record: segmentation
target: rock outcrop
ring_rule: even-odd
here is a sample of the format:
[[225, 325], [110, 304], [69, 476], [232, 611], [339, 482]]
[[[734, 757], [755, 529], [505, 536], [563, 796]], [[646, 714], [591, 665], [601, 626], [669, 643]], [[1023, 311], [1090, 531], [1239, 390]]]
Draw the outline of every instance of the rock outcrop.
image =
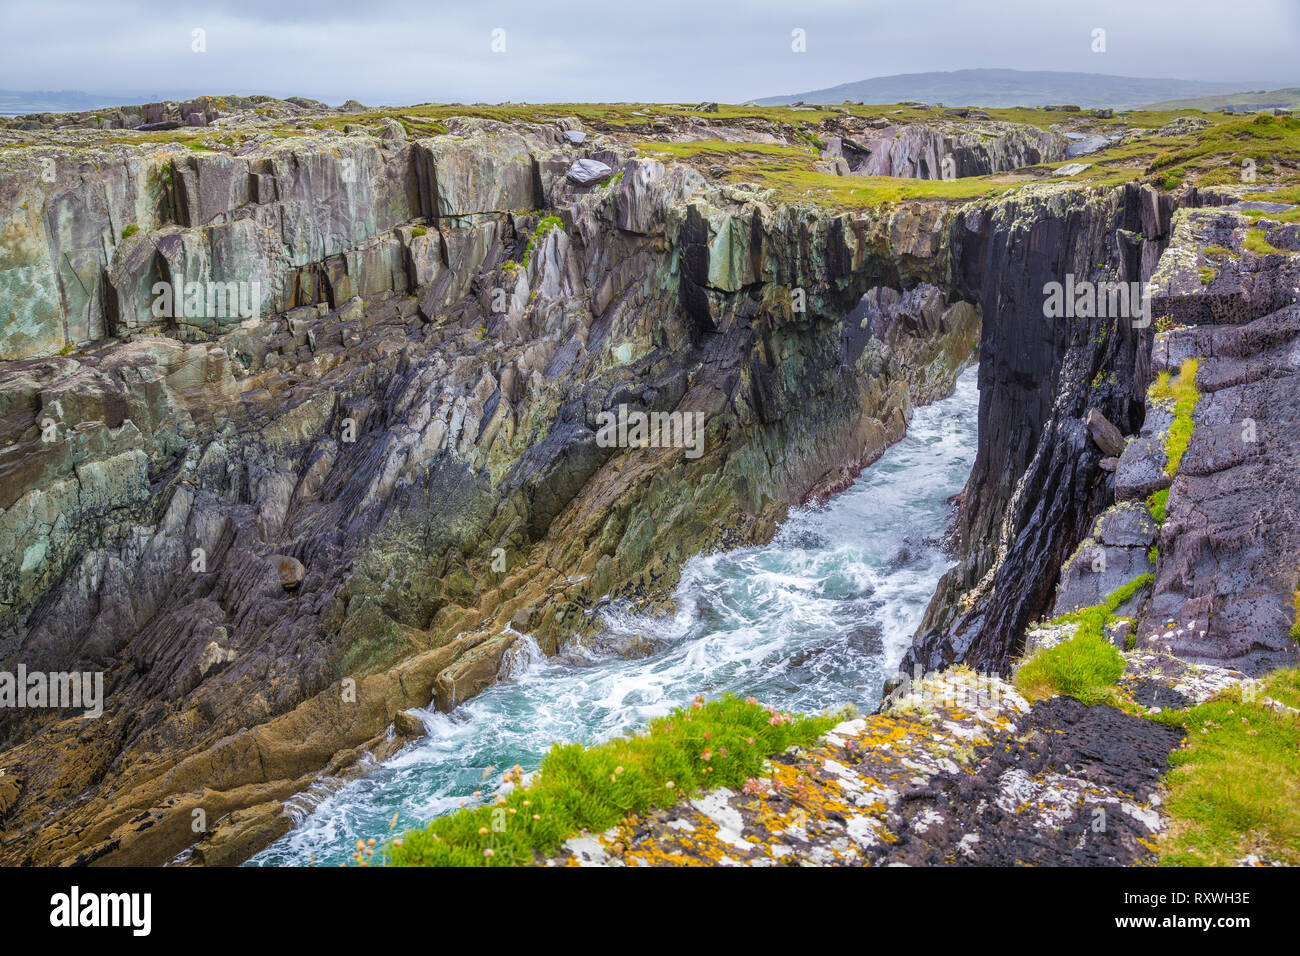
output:
[[1060, 134], [1014, 123], [988, 122], [973, 124], [903, 124], [860, 128], [843, 121], [841, 134], [827, 138], [825, 155], [844, 158], [852, 175], [889, 176], [923, 179], [951, 179], [1001, 172], [1042, 163], [1054, 163], [1066, 157], [1070, 142]]
[[[1020, 637], [1034, 618], [1093, 606], [1141, 574], [1154, 574], [1154, 583], [1138, 591], [1119, 613], [1133, 618], [1136, 646], [1257, 674], [1298, 660], [1294, 628], [1300, 579], [1300, 535], [1289, 491], [1295, 483], [1294, 384], [1300, 239], [1295, 226], [1264, 219], [1250, 221], [1221, 196], [1189, 194], [1176, 214], [1166, 196], [1130, 189], [1118, 204], [1073, 210], [1064, 239], [1035, 240], [1034, 229], [1056, 229], [1050, 216], [1026, 217], [1022, 236], [996, 241], [994, 255], [1016, 248], [1030, 281], [1012, 290], [985, 286], [979, 455], [962, 501], [961, 531], [966, 560], [942, 582], [903, 668], [933, 668], [959, 661], [1005, 672], [1024, 647]], [[1041, 319], [1038, 290], [1069, 275], [1150, 282], [1146, 314], [1047, 320], [1042, 337], [1026, 335]], [[1186, 361], [1195, 359], [1198, 399], [1184, 427], [1190, 437], [1176, 465], [1167, 452], [1176, 417], [1172, 404], [1147, 392], [1158, 374], [1177, 375]], [[1108, 224], [1098, 237], [1114, 246], [1089, 247], [1088, 226], [1099, 213]], [[1275, 252], [1254, 252], [1246, 241], [1252, 230]], [[1158, 524], [1146, 499], [1167, 492]]]
[[[1167, 825], [1161, 809], [1164, 767], [1184, 733], [1107, 706], [1087, 707], [1070, 697], [1055, 697], [1030, 705], [1004, 681], [959, 667], [912, 682], [872, 716], [844, 721], [810, 747], [778, 755], [740, 792], [723, 788], [629, 820], [607, 832], [574, 837], [549, 865], [609, 866], [792, 865], [1139, 865], [1154, 862], [1153, 839]], [[1151, 655], [1133, 655], [1125, 694], [1163, 694], [1162, 704], [1186, 706], [1245, 679], [1243, 675], [1218, 668], [1195, 668]]]
[[[1252, 675], [1300, 661], [1300, 649], [1293, 631], [1300, 588], [1300, 511], [1294, 504], [1300, 489], [1300, 368], [1297, 363], [1300, 334], [1300, 227], [1246, 219], [1235, 211], [1184, 210], [1176, 218], [1173, 241], [1156, 274], [1152, 313], [1169, 328], [1155, 337], [1152, 372], [1177, 374], [1184, 362], [1195, 358], [1198, 399], [1191, 415], [1191, 435], [1169, 487], [1152, 592], [1137, 619], [1138, 646], [1171, 653], [1191, 661], [1226, 662]], [[1142, 430], [1163, 446], [1173, 425], [1171, 410], [1153, 399]], [[1256, 229], [1280, 252], [1252, 253], [1245, 238]], [[1151, 454], [1152, 467], [1168, 466], [1162, 447]]]

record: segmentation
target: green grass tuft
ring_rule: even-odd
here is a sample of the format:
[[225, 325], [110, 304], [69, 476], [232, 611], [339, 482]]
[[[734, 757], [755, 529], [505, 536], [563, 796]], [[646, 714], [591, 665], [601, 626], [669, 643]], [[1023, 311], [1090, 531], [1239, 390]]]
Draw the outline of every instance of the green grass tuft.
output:
[[1039, 651], [1021, 666], [1015, 678], [1015, 686], [1026, 699], [1032, 701], [1055, 695], [1072, 696], [1087, 705], [1102, 703], [1112, 697], [1117, 680], [1124, 670], [1124, 661], [1118, 650], [1103, 636], [1081, 631], [1076, 636], [1056, 646]]
[[1113, 699], [1115, 684], [1125, 665], [1118, 651], [1105, 636], [1105, 626], [1119, 619], [1113, 613], [1133, 597], [1137, 591], [1154, 580], [1150, 573], [1138, 576], [1113, 592], [1101, 604], [1068, 613], [1051, 621], [1052, 626], [1076, 622], [1079, 626], [1074, 637], [1054, 647], [1038, 651], [1021, 665], [1015, 679], [1016, 688], [1030, 701], [1058, 694], [1072, 696], [1089, 705]]
[[522, 261], [522, 267], [527, 268], [530, 262], [531, 254], [535, 244], [543, 239], [554, 229], [563, 229], [561, 218], [554, 216], [546, 216], [541, 219], [528, 241]]
[[391, 865], [501, 866], [534, 864], [540, 856], [558, 853], [564, 840], [584, 830], [602, 832], [629, 815], [676, 803], [678, 799], [706, 788], [741, 788], [746, 780], [761, 774], [765, 758], [795, 746], [808, 744], [835, 725], [835, 718], [786, 715], [729, 694], [705, 704], [702, 699], [651, 722], [646, 732], [594, 745], [554, 744], [529, 786], [512, 790], [494, 803], [444, 816], [390, 843], [383, 851]]
[[1156, 382], [1150, 389], [1151, 399], [1172, 402], [1175, 419], [1164, 442], [1167, 460], [1166, 471], [1171, 477], [1176, 475], [1195, 428], [1193, 413], [1200, 396], [1195, 383], [1199, 360], [1195, 358], [1189, 358], [1183, 362], [1177, 376], [1171, 377], [1168, 371], [1161, 372]]
[[1254, 228], [1247, 231], [1243, 244], [1246, 249], [1259, 256], [1272, 254], [1295, 255], [1295, 253], [1275, 247], [1268, 242], [1262, 229]]
[[1158, 525], [1163, 524], [1166, 516], [1168, 499], [1171, 490], [1167, 488], [1158, 491], [1154, 493], [1147, 498], [1147, 503], [1152, 516], [1154, 520]]
[[134, 224], [129, 224], [122, 230], [121, 239], [124, 240], [135, 234], [139, 231], [139, 227]]

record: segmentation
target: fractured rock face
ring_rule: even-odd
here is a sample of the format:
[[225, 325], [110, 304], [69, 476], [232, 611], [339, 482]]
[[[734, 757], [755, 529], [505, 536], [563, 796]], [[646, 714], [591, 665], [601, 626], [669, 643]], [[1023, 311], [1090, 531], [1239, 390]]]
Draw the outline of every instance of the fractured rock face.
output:
[[[1103, 603], [1110, 594], [1140, 575], [1152, 572], [1154, 568], [1148, 558], [1148, 551], [1156, 539], [1158, 529], [1144, 503], [1127, 502], [1108, 509], [1098, 519], [1091, 533], [1062, 567], [1052, 614], [1056, 616]], [[1121, 615], [1131, 613], [1132, 607], [1116, 608], [1115, 613]]]
[[[591, 609], [606, 600], [665, 600], [685, 559], [701, 551], [768, 539], [789, 506], [841, 486], [903, 434], [911, 406], [945, 393], [969, 357], [980, 314], [967, 300], [948, 296], [950, 212], [927, 204], [855, 215], [780, 206], [759, 190], [708, 184], [694, 168], [635, 159], [626, 147], [603, 148], [589, 159], [625, 173], [616, 188], [591, 189], [566, 177], [574, 155], [558, 124], [503, 125], [453, 118], [448, 134], [404, 140], [365, 134], [280, 140], [236, 154], [144, 154], [124, 147], [98, 183], [75, 192], [61, 173], [46, 206], [66, 210], [52, 234], [29, 222], [21, 283], [48, 281], [56, 304], [62, 253], [111, 285], [113, 307], [84, 328], [97, 345], [61, 357], [63, 320], [29, 295], [0, 385], [0, 590], [0, 660], [107, 670], [104, 718], [47, 725], [0, 713], [6, 763], [25, 785], [6, 818], [5, 860], [157, 864], [193, 846], [198, 857], [228, 862], [282, 831], [284, 801], [369, 750], [382, 753], [400, 710], [454, 707], [493, 683], [533, 646], [548, 653], [592, 624]], [[265, 280], [257, 317], [198, 321], [152, 315], [153, 278]], [[703, 416], [698, 458], [679, 447], [601, 447], [596, 416], [621, 404], [640, 411]], [[200, 793], [207, 812], [232, 823], [197, 845], [186, 820]], [[870, 288], [900, 306], [866, 323], [844, 319]], [[143, 217], [151, 171], [180, 203]], [[897, 252], [901, 264], [886, 276], [871, 267]], [[30, 187], [0, 175], [5, 196]], [[538, 231], [543, 204], [560, 222]]]
[[833, 154], [845, 157], [852, 175], [891, 176], [926, 179], [946, 179], [994, 173], [1039, 163], [1054, 162], [1064, 157], [1067, 141], [1059, 134], [1016, 124], [987, 122], [964, 126], [956, 123], [947, 128], [920, 124], [876, 127], [878, 136], [868, 124], [854, 139], [843, 135], [835, 141]]
[[[1087, 411], [1095, 408], [1122, 433], [1136, 432], [1144, 408], [1142, 389], [1133, 383], [1147, 379], [1152, 331], [1118, 317], [1044, 318], [1044, 290], [1068, 276], [1144, 282], [1144, 249], [1163, 245], [1157, 232], [1144, 232], [1144, 207], [1160, 208], [1145, 187], [1130, 186], [1101, 196], [1083, 196], [1064, 183], [1026, 188], [1008, 199], [978, 202], [962, 212], [961, 271], [983, 309], [980, 375], [981, 395], [979, 452], [964, 494], [958, 529], [964, 558], [942, 581], [902, 666], [906, 672], [918, 663], [929, 670], [960, 660], [987, 670], [1006, 670], [1028, 623], [1050, 611], [1061, 566], [1087, 536], [1096, 516], [1112, 501], [1101, 463], [1104, 456], [1084, 421]], [[1134, 236], [1131, 247], [1115, 240], [1121, 234]], [[1097, 376], [1096, 369], [1110, 369], [1115, 374]]]

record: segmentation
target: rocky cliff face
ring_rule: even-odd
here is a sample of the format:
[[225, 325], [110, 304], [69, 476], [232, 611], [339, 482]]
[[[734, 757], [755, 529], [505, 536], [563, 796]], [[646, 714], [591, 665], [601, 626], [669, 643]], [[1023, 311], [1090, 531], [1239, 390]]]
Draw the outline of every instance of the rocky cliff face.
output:
[[[563, 640], [592, 640], [597, 610], [608, 605], [663, 606], [688, 556], [768, 538], [791, 505], [839, 489], [904, 431], [912, 406], [946, 393], [980, 337], [980, 451], [956, 520], [958, 566], [943, 580], [904, 668], [967, 664], [1005, 672], [1032, 618], [1097, 597], [1109, 586], [1070, 559], [1090, 536], [1116, 579], [1146, 569], [1148, 541], [1160, 544], [1153, 588], [1134, 603], [1140, 644], [1251, 667], [1287, 658], [1285, 598], [1295, 590], [1297, 533], [1266, 489], [1288, 483], [1292, 463], [1230, 445], [1231, 432], [1249, 416], [1272, 449], [1290, 448], [1292, 232], [1270, 226], [1277, 255], [1251, 254], [1238, 216], [1203, 227], [1236, 257], [1203, 282], [1206, 240], [1175, 237], [1174, 198], [1139, 185], [1039, 184], [965, 205], [925, 199], [849, 213], [776, 202], [774, 191], [640, 158], [625, 138], [578, 124], [450, 119], [444, 135], [410, 138], [399, 121], [341, 134], [254, 135], [228, 151], [127, 145], [5, 149], [0, 167], [0, 667], [104, 673], [105, 716], [91, 720], [47, 710], [0, 713], [0, 859], [14, 863], [236, 863], [286, 830], [288, 798], [419, 731], [401, 712], [414, 705], [451, 709], [496, 681], [522, 633], [553, 653]], [[885, 137], [880, 120], [839, 122], [827, 162], [841, 170], [941, 177], [940, 159], [959, 155], [958, 177], [1059, 158], [1056, 134], [1012, 130], [1000, 139], [934, 129]], [[1154, 374], [1193, 356], [1205, 359], [1196, 431], [1159, 528], [1140, 504], [1169, 424], [1147, 391]], [[1157, 334], [1140, 311], [1044, 310], [1051, 282], [1140, 283], [1160, 277], [1155, 317], [1189, 326]], [[606, 415], [630, 413], [703, 424], [697, 440], [601, 439]], [[718, 139], [760, 143], [776, 134], [743, 123]], [[567, 174], [576, 159], [593, 161], [583, 182]], [[1132, 842], [1104, 852], [1127, 859], [1140, 852]]]
[[1102, 308], [1082, 315], [1046, 315], [1050, 282], [1122, 283], [1127, 291], [1149, 279], [1170, 228], [1171, 198], [1144, 187], [1088, 190], [1043, 186], [1021, 190], [1008, 199], [980, 202], [960, 213], [958, 239], [959, 284], [979, 296], [985, 317], [980, 348], [980, 449], [961, 502], [959, 529], [963, 559], [942, 581], [903, 669], [930, 669], [963, 660], [980, 669], [1005, 670], [1027, 623], [1049, 608], [1058, 568], [1085, 534], [1110, 494], [1101, 465], [1103, 456], [1084, 423], [1086, 411], [1097, 408], [1128, 433], [1136, 428], [1143, 413], [1152, 329], [1147, 319]]
[[[1174, 197], [1131, 186], [1099, 195], [1023, 191], [1012, 200], [963, 211], [960, 288], [981, 290], [984, 321], [980, 355], [981, 402], [979, 455], [962, 498], [959, 528], [965, 558], [941, 583], [902, 670], [911, 672], [965, 662], [981, 669], [1006, 671], [1023, 648], [1024, 629], [1036, 618], [1098, 604], [1142, 573], [1156, 578], [1125, 605], [1138, 647], [1258, 674], [1296, 659], [1297, 532], [1288, 489], [1295, 482], [1289, 447], [1297, 263], [1295, 227], [1263, 219], [1256, 230], [1273, 252], [1252, 251], [1245, 239], [1254, 227], [1226, 195], [1187, 193], [1177, 214]], [[1047, 285], [1069, 277], [1078, 282], [1150, 282], [1146, 315], [1081, 315], [1052, 319], [1042, 315]], [[1148, 390], [1158, 374], [1176, 375], [1188, 359], [1197, 362], [1198, 403], [1185, 426], [1190, 437], [1181, 465], [1171, 464], [1165, 453], [1175, 418], [1171, 403]], [[1148, 495], [1166, 491], [1168, 515], [1153, 515]]]
[[[1176, 466], [1166, 454], [1175, 418], [1168, 401], [1153, 392], [1139, 437], [1125, 448], [1115, 475], [1115, 497], [1130, 501], [1167, 487], [1165, 513], [1155, 535], [1154, 582], [1137, 609], [1135, 633], [1138, 646], [1197, 661], [1224, 662], [1252, 675], [1300, 661], [1295, 630], [1300, 588], [1300, 511], [1294, 506], [1297, 481], [1297, 360], [1300, 355], [1300, 228], [1264, 219], [1252, 223], [1233, 204], [1223, 209], [1182, 210], [1177, 214], [1171, 244], [1155, 275], [1153, 313], [1168, 329], [1156, 335], [1152, 371], [1176, 376], [1188, 360], [1196, 362], [1197, 401], [1190, 415], [1190, 436]], [[1253, 250], [1246, 237], [1255, 230], [1274, 251]]]
[[[768, 537], [791, 504], [837, 489], [904, 432], [912, 404], [945, 393], [974, 347], [979, 310], [953, 292], [949, 209], [925, 203], [851, 216], [774, 205], [758, 190], [706, 184], [692, 169], [633, 159], [626, 149], [597, 137], [576, 148], [561, 135], [568, 126], [461, 122], [448, 135], [409, 142], [393, 123], [377, 135], [269, 140], [237, 156], [114, 147], [99, 155], [13, 150], [6, 158], [4, 329], [0, 656], [6, 666], [105, 673], [105, 716], [94, 721], [40, 710], [4, 713], [2, 765], [17, 795], [5, 803], [3, 859], [17, 863], [162, 863], [186, 851], [205, 863], [236, 862], [288, 828], [282, 802], [320, 777], [400, 744], [401, 710], [431, 701], [446, 710], [492, 683], [521, 631], [551, 652], [608, 601], [662, 601], [691, 553]], [[616, 409], [702, 416], [700, 445], [603, 447], [598, 417]], [[250, 308], [157, 315], [157, 285], [183, 290], [229, 284]], [[583, 155], [610, 164], [620, 175], [579, 186], [564, 174]]]

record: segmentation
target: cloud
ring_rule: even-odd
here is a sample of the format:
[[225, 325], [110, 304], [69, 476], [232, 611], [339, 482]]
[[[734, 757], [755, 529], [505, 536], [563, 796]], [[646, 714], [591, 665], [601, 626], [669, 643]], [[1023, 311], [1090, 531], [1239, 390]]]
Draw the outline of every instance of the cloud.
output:
[[[1236, 0], [1228, 12], [1220, 0], [1098, 0], [1089, 4], [1054, 5], [1038, 0], [999, 0], [995, 8], [968, 0], [830, 0], [701, 2], [697, 0], [660, 0], [652, 5], [596, 4], [574, 0], [487, 2], [457, 6], [377, 0], [287, 0], [220, 0], [208, 3], [113, 0], [34, 3], [0, 0], [0, 89], [78, 89], [123, 94], [264, 93], [395, 104], [429, 101], [743, 101], [752, 97], [806, 90], [879, 75], [992, 66], [1289, 85], [1300, 83], [1293, 64], [1300, 23], [1292, 0]], [[791, 30], [805, 30], [807, 53], [791, 51]], [[1107, 31], [1106, 53], [1091, 52], [1094, 28]], [[491, 52], [493, 29], [505, 30], [505, 53]], [[191, 51], [195, 29], [205, 30], [206, 53]]]

